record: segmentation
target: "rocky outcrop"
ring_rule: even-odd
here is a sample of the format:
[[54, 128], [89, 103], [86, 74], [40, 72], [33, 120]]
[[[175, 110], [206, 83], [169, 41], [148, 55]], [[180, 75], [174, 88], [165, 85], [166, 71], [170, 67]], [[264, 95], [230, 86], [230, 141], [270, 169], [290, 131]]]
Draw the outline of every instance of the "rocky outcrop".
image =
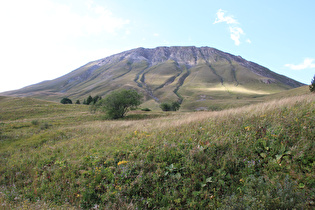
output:
[[299, 82], [281, 75], [275, 73], [264, 67], [253, 62], [248, 61], [244, 59], [240, 56], [236, 56], [210, 47], [196, 47], [192, 46], [188, 47], [183, 47], [176, 46], [172, 47], [159, 47], [151, 49], [144, 48], [140, 48], [134, 49], [110, 56], [103, 59], [98, 60], [97, 63], [98, 66], [107, 65], [111, 63], [116, 63], [126, 59], [130, 60], [132, 62], [137, 62], [144, 61], [148, 62], [150, 66], [153, 66], [164, 62], [168, 60], [173, 60], [179, 65], [185, 65], [190, 68], [199, 64], [208, 62], [210, 64], [215, 62], [219, 59], [224, 59], [229, 62], [234, 61], [246, 68], [251, 70], [255, 74], [265, 77], [270, 78], [269, 80], [263, 80], [262, 82], [269, 84], [276, 80], [289, 86], [293, 88], [302, 86], [303, 84]]

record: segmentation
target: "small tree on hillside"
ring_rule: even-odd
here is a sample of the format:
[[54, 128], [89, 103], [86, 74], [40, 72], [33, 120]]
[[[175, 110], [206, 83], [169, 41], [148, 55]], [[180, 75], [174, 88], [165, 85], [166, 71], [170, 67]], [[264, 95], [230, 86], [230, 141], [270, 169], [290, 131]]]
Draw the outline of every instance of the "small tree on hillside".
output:
[[65, 104], [72, 104], [72, 100], [68, 98], [63, 98], [60, 102], [60, 103]]
[[180, 106], [180, 103], [175, 101], [176, 102], [168, 103], [162, 103], [160, 104], [160, 108], [164, 111], [175, 111], [179, 110]]
[[172, 108], [170, 104], [168, 103], [162, 103], [161, 102], [160, 107], [163, 111], [171, 111], [171, 107]]
[[86, 104], [89, 105], [93, 102], [93, 99], [91, 95], [89, 95], [86, 101]]
[[180, 106], [180, 103], [176, 101], [174, 102], [172, 102], [172, 110], [175, 111], [179, 110]]
[[309, 87], [310, 91], [315, 93], [315, 74], [311, 82], [311, 86], [310, 84]]
[[129, 108], [135, 108], [141, 104], [141, 100], [142, 96], [135, 90], [131, 90], [121, 89], [123, 90], [114, 91], [108, 95], [103, 99], [98, 101], [95, 105], [96, 109], [106, 113], [108, 118], [112, 119], [116, 119], [124, 117], [126, 113], [131, 109]]
[[94, 104], [98, 103], [96, 102], [102, 99], [102, 97], [97, 95], [94, 97], [93, 96], [93, 101], [92, 101]]

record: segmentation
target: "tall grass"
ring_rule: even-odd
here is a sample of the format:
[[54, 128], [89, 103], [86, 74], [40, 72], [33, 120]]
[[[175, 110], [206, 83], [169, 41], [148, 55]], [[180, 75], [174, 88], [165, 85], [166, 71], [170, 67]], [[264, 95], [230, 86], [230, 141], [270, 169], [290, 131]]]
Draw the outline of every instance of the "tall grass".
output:
[[[102, 208], [144, 209], [161, 208], [181, 209], [194, 208], [244, 209], [249, 208], [267, 209], [314, 208], [314, 170], [315, 99], [312, 95], [294, 97], [228, 110], [213, 112], [173, 113], [166, 115], [154, 112], [154, 118], [134, 120], [104, 121], [101, 115], [89, 113], [86, 107], [33, 102], [26, 105], [14, 106], [1, 113], [2, 117], [0, 125], [0, 164], [0, 200], [3, 208], [40, 208]], [[35, 115], [27, 114], [30, 108]], [[0, 106], [5, 104], [0, 99]], [[12, 114], [17, 110], [19, 115]], [[130, 114], [137, 116], [139, 112]], [[46, 112], [40, 112], [47, 107]]]

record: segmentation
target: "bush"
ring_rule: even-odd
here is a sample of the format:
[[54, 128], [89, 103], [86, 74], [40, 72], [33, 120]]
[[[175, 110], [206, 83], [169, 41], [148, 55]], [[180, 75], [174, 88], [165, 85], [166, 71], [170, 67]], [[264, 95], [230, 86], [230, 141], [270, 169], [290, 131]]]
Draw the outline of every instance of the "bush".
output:
[[142, 108], [141, 111], [151, 111], [151, 109], [147, 108]]
[[164, 111], [175, 111], [179, 110], [180, 106], [180, 103], [178, 102], [174, 102], [170, 103], [162, 103], [160, 104], [160, 108]]
[[106, 113], [107, 117], [110, 119], [116, 119], [124, 117], [127, 112], [132, 108], [136, 107], [140, 105], [142, 96], [135, 90], [129, 90], [123, 89], [118, 91], [114, 91], [107, 96], [107, 97], [103, 99], [98, 101], [95, 105], [95, 110], [99, 110]]
[[60, 103], [65, 104], [72, 104], [72, 100], [68, 98], [63, 98], [60, 102]]

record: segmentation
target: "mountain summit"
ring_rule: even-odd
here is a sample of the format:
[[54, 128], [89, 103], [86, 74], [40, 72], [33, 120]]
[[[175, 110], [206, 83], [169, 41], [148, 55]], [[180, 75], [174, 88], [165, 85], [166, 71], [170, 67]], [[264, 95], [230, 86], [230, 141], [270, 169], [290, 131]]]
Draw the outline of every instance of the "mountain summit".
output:
[[264, 67], [237, 56], [208, 47], [195, 47], [158, 47], [153, 49], [139, 48], [123, 52], [98, 60], [89, 63], [57, 79], [46, 81], [17, 90], [6, 92], [2, 95], [27, 96], [59, 101], [61, 97], [69, 97], [73, 99], [82, 99], [89, 95], [98, 95], [103, 96], [115, 89], [124, 88], [133, 88], [143, 93], [145, 97], [146, 104], [150, 106], [166, 101], [179, 101], [188, 109], [208, 109], [208, 103], [220, 103], [227, 99], [232, 99], [253, 98], [302, 86], [303, 84], [294, 80], [271, 71]]

